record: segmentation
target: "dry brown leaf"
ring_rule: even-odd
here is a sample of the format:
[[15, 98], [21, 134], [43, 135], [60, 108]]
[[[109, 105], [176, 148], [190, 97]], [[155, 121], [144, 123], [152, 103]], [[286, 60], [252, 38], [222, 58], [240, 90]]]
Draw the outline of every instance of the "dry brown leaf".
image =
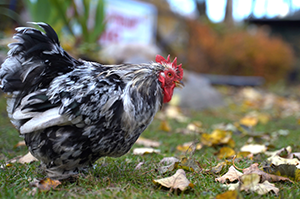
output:
[[234, 166], [231, 166], [228, 171], [227, 173], [220, 177], [216, 178], [215, 177], [215, 181], [217, 181], [221, 183], [225, 183], [226, 181], [233, 182], [239, 179], [239, 177], [243, 175], [243, 173], [242, 173], [237, 170], [236, 170]]
[[219, 163], [215, 166], [210, 169], [206, 170], [207, 173], [219, 174], [227, 165], [232, 164], [226, 160], [224, 161]]
[[176, 190], [177, 189], [184, 191], [188, 189], [188, 187], [193, 188], [194, 186], [186, 177], [186, 175], [183, 169], [178, 169], [174, 175], [172, 176], [160, 179], [154, 180], [153, 181], [154, 184], [163, 186], [164, 187]]
[[38, 159], [37, 159], [33, 156], [32, 155], [29, 151], [27, 154], [23, 156], [19, 156], [12, 159], [8, 161], [6, 166], [7, 166], [12, 163], [16, 163], [17, 162], [22, 164], [29, 163], [36, 161], [38, 161]]
[[146, 149], [146, 147], [144, 148], [134, 148], [133, 150], [133, 154], [136, 155], [141, 155], [155, 153], [160, 153], [160, 150], [158, 149], [156, 149], [148, 147]]
[[217, 154], [217, 157], [220, 159], [224, 159], [232, 157], [235, 155], [235, 152], [232, 148], [228, 147], [222, 147]]
[[285, 147], [281, 149], [275, 151], [269, 152], [271, 151], [266, 151], [265, 154], [269, 156], [273, 156], [277, 155], [282, 157], [283, 155], [280, 154], [284, 154], [284, 156], [287, 155], [285, 156], [289, 156], [290, 153], [291, 155], [292, 150], [291, 146], [286, 146], [288, 147]]
[[18, 162], [22, 164], [29, 163], [36, 161], [38, 161], [38, 159], [36, 159], [29, 151], [27, 154], [19, 159]]
[[[263, 170], [271, 175], [273, 174], [281, 178], [285, 178], [286, 177], [290, 179], [298, 182], [299, 180], [300, 182], [300, 170], [297, 166], [293, 165], [282, 164], [277, 166], [275, 165], [265, 166], [263, 169]], [[284, 177], [281, 177], [282, 176]]]
[[247, 144], [249, 145], [244, 145], [240, 150], [240, 151], [245, 152], [251, 152], [249, 153], [256, 154], [266, 152], [267, 148], [265, 145], [255, 144]]
[[285, 181], [292, 182], [289, 178], [284, 177], [267, 173], [259, 169], [258, 164], [259, 163], [255, 163], [251, 165], [250, 166], [250, 167], [243, 169], [243, 173], [246, 175], [248, 174], [252, 174], [254, 173], [259, 175], [260, 177], [260, 181], [262, 182], [266, 181], [273, 182]]
[[163, 174], [167, 172], [175, 170], [177, 168], [180, 161], [180, 160], [174, 157], [166, 157], [162, 159], [159, 163], [160, 165], [164, 165], [165, 166], [161, 166], [157, 169], [161, 175], [162, 174]]
[[26, 145], [25, 141], [19, 141], [15, 146], [14, 144], [14, 148], [16, 148], [22, 146], [26, 146]]
[[54, 189], [59, 185], [62, 183], [58, 180], [53, 180], [49, 178], [45, 178], [47, 179], [40, 180], [34, 179], [34, 181], [30, 183], [31, 186], [36, 187], [41, 190], [47, 191], [53, 189]]
[[236, 190], [230, 190], [228, 191], [227, 191], [221, 194], [219, 194], [214, 198], [217, 199], [241, 199], [242, 197], [240, 196], [238, 191]]
[[144, 138], [145, 137], [139, 137], [137, 141], [136, 140], [136, 144], [142, 145], [146, 147], [159, 147], [160, 145], [160, 143], [159, 142]]

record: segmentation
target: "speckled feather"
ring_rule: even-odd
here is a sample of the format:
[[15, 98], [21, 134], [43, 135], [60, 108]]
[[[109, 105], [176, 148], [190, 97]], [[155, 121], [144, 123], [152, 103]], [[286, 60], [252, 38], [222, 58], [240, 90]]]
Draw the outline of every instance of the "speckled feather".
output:
[[56, 178], [65, 178], [92, 165], [99, 158], [105, 156], [119, 157], [127, 153], [140, 135], [147, 127], [162, 104], [163, 98], [163, 92], [158, 78], [159, 72], [164, 70], [164, 66], [158, 63], [142, 64], [103, 65], [96, 63], [73, 59], [60, 46], [56, 33], [49, 25], [42, 23], [37, 23], [46, 33], [41, 32], [33, 28], [18, 28], [14, 38], [19, 41], [10, 45], [10, 50], [7, 58], [1, 67], [0, 74], [1, 88], [12, 96], [8, 99], [8, 113], [12, 122], [24, 137], [27, 145], [32, 154], [46, 166], [48, 176]]

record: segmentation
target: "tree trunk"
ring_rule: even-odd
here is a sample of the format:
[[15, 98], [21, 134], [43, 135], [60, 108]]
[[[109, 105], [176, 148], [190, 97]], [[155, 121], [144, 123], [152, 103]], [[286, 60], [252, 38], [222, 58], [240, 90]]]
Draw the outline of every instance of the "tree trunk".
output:
[[233, 14], [232, 16], [233, 10], [233, 4], [232, 0], [227, 0], [225, 15], [225, 17], [224, 22], [230, 27], [232, 27], [234, 22], [233, 21]]
[[206, 8], [206, 0], [196, 0], [196, 5], [199, 15], [200, 19], [208, 19], [206, 11], [207, 6]]

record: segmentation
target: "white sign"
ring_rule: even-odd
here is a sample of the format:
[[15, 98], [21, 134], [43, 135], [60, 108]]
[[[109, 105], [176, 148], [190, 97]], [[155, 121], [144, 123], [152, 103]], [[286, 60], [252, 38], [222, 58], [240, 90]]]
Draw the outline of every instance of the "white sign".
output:
[[106, 30], [102, 35], [100, 39], [100, 45], [137, 43], [142, 44], [151, 44], [155, 41], [157, 13], [156, 7], [152, 4], [130, 0], [105, 0]]

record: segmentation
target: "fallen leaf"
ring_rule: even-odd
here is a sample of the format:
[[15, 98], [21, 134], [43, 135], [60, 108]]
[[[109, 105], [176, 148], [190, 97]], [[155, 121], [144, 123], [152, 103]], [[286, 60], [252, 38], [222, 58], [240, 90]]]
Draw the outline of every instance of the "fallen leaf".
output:
[[240, 196], [238, 191], [236, 190], [230, 190], [228, 191], [227, 191], [221, 194], [219, 194], [214, 198], [217, 199], [241, 199], [242, 197]]
[[240, 150], [240, 151], [245, 152], [249, 152], [253, 154], [256, 154], [266, 152], [267, 148], [265, 145], [255, 144], [251, 144], [247, 145], [244, 145]]
[[224, 159], [232, 157], [235, 155], [235, 152], [232, 148], [228, 147], [222, 147], [217, 154], [217, 157], [220, 159]]
[[215, 166], [210, 169], [206, 170], [206, 172], [216, 174], [222, 173], [221, 172], [228, 164], [232, 164], [226, 160], [224, 161], [219, 163]]
[[185, 122], [189, 119], [183, 115], [182, 114], [179, 107], [175, 106], [168, 106], [167, 108], [166, 106], [165, 113], [168, 118], [169, 118], [177, 120], [179, 122]]
[[239, 177], [243, 175], [244, 174], [234, 168], [234, 166], [231, 166], [228, 171], [227, 173], [220, 177], [216, 178], [215, 177], [215, 181], [217, 181], [221, 183], [224, 183], [228, 181], [231, 182], [233, 182], [239, 179]]
[[269, 163], [277, 166], [282, 164], [295, 165], [299, 165], [300, 163], [300, 161], [296, 158], [289, 159], [280, 157], [281, 156], [275, 155], [270, 157], [267, 160]]
[[164, 187], [176, 190], [177, 189], [183, 191], [187, 190], [188, 187], [193, 188], [194, 186], [186, 177], [186, 175], [183, 169], [178, 169], [174, 175], [172, 176], [160, 179], [154, 180], [153, 181], [154, 184], [163, 186]]
[[171, 164], [176, 162], [180, 162], [181, 161], [177, 158], [173, 157], [166, 157], [162, 159], [159, 163], [160, 164]]
[[[286, 179], [284, 178], [288, 178], [295, 181], [300, 181], [300, 169], [296, 166], [294, 165], [283, 164], [276, 166], [277, 165], [272, 165], [263, 167], [263, 170], [271, 175], [273, 174], [277, 176]], [[290, 182], [292, 182], [291, 180]]]
[[7, 162], [7, 166], [9, 164], [15, 163], [17, 162], [22, 164], [29, 163], [36, 161], [38, 161], [38, 159], [37, 159], [33, 156], [32, 155], [29, 151], [27, 154], [23, 156], [19, 156], [12, 159]]
[[45, 178], [47, 179], [40, 180], [34, 179], [33, 182], [30, 183], [31, 186], [36, 187], [41, 190], [43, 190], [47, 191], [53, 189], [54, 189], [59, 185], [62, 183], [58, 180], [53, 180], [49, 178]]
[[179, 145], [175, 148], [178, 150], [184, 152], [191, 152], [196, 150], [200, 150], [202, 147], [201, 143], [189, 142], [185, 143], [181, 145]]
[[240, 124], [251, 127], [256, 126], [258, 122], [258, 118], [249, 116], [245, 116], [245, 117], [239, 120]]
[[269, 152], [271, 151], [266, 151], [265, 154], [269, 156], [275, 156], [277, 155], [282, 157], [286, 156], [290, 156], [288, 155], [292, 152], [292, 148], [290, 146], [286, 146], [288, 147], [285, 147], [281, 149], [275, 151]]
[[237, 159], [240, 158], [248, 158], [252, 160], [253, 158], [253, 154], [251, 152], [245, 151], [241, 151], [239, 152], [238, 152], [236, 157]]
[[36, 161], [38, 161], [38, 159], [36, 159], [29, 151], [27, 154], [19, 159], [18, 162], [22, 164], [29, 163]]
[[231, 131], [227, 131], [219, 129], [215, 129], [211, 134], [203, 133], [201, 136], [201, 141], [203, 145], [212, 146], [214, 145], [227, 144], [231, 142], [231, 143], [230, 147], [234, 142], [231, 137], [232, 137], [232, 133]]
[[259, 195], [263, 195], [269, 193], [267, 192], [273, 191], [277, 196], [279, 192], [279, 189], [275, 187], [275, 185], [267, 181], [262, 182], [264, 183], [259, 183], [260, 181], [260, 177], [258, 174], [252, 173], [250, 174], [244, 174], [240, 179], [241, 187], [240, 185], [240, 190], [250, 191], [258, 193]]
[[243, 173], [246, 175], [248, 174], [252, 174], [254, 173], [259, 175], [260, 177], [260, 182], [268, 181], [271, 182], [275, 182], [284, 181], [293, 182], [288, 178], [276, 175], [270, 174], [270, 172], [266, 172], [260, 169], [259, 170], [258, 163], [253, 163], [255, 164], [250, 165], [250, 167], [243, 169]]
[[164, 165], [165, 166], [161, 166], [156, 169], [158, 170], [160, 174], [163, 174], [167, 172], [172, 171], [176, 169], [177, 169], [178, 165], [180, 161], [180, 160], [174, 157], [166, 157], [162, 159], [159, 163], [160, 165]]
[[227, 190], [233, 191], [234, 190], [238, 190], [238, 189], [240, 186], [240, 182], [236, 182], [238, 183], [233, 183], [225, 184], [221, 185], [224, 187], [229, 189]]
[[170, 132], [171, 130], [171, 128], [169, 124], [166, 120], [162, 120], [164, 121], [161, 121], [159, 128], [161, 130], [166, 132]]
[[26, 146], [26, 145], [25, 141], [19, 141], [15, 146], [14, 144], [14, 148], [16, 148], [22, 146]]
[[135, 168], [134, 170], [138, 170], [141, 169], [141, 168], [144, 163], [145, 162], [139, 162]]
[[146, 147], [159, 147], [160, 145], [160, 143], [159, 142], [144, 138], [145, 137], [139, 137], [137, 141], [136, 140], [136, 144], [142, 145]]
[[133, 150], [133, 154], [136, 155], [141, 155], [155, 153], [160, 153], [160, 150], [159, 149], [147, 148], [134, 148]]
[[199, 127], [202, 127], [202, 123], [199, 121], [195, 121], [193, 122], [188, 124], [186, 129], [191, 132], [196, 132], [197, 133], [201, 132], [201, 128]]
[[178, 169], [179, 168], [183, 169], [187, 171], [193, 171], [191, 172], [198, 171], [202, 168], [199, 167], [199, 163], [193, 158], [191, 157], [189, 158], [186, 157], [182, 158], [182, 159], [178, 165]]

